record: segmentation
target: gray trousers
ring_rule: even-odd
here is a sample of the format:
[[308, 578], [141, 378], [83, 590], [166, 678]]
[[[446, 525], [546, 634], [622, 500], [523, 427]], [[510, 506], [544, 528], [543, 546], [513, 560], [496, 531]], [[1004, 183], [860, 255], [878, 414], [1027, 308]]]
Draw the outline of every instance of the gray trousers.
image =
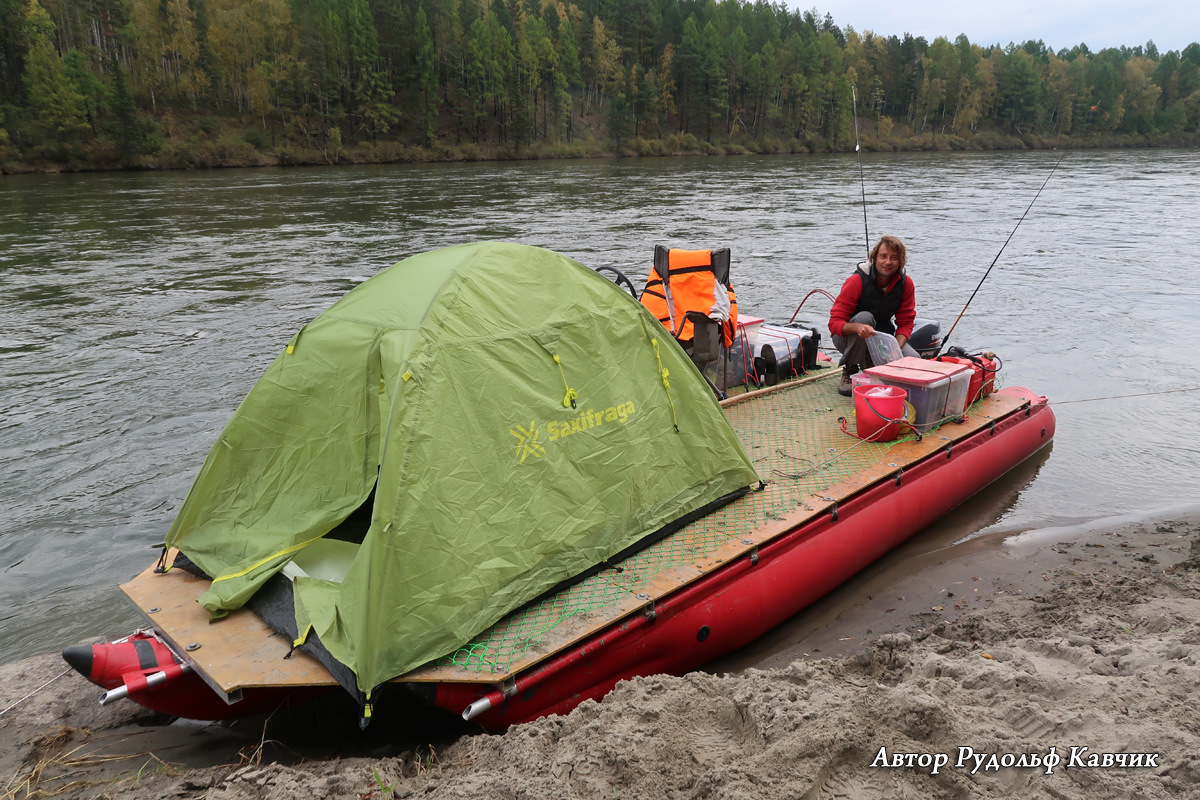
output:
[[[860, 370], [873, 366], [867, 347], [866, 340], [858, 336], [845, 337], [840, 335], [833, 335], [832, 339], [835, 346], [843, 355], [838, 365], [845, 367], [849, 366]], [[849, 322], [859, 324], [865, 324], [875, 327], [876, 323], [873, 314], [867, 311], [861, 311], [852, 316]], [[904, 356], [919, 357], [919, 353], [906, 342], [901, 349]]]

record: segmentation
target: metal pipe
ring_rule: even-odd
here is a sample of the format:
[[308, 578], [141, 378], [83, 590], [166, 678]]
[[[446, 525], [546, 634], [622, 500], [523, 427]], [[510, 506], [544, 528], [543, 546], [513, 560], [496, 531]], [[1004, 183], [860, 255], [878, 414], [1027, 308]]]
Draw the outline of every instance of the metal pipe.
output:
[[[114, 689], [104, 692], [101, 696], [99, 704], [105, 706], [111, 703], [128, 697], [129, 689], [127, 685], [123, 685]], [[159, 671], [146, 677], [146, 689], [163, 684], [169, 679], [166, 671]], [[193, 672], [191, 665], [184, 663], [180, 665], [179, 676]]]
[[504, 700], [502, 693], [498, 692], [493, 692], [471, 703], [462, 711], [461, 716], [465, 721], [469, 721], [491, 709], [493, 705], [497, 705]]

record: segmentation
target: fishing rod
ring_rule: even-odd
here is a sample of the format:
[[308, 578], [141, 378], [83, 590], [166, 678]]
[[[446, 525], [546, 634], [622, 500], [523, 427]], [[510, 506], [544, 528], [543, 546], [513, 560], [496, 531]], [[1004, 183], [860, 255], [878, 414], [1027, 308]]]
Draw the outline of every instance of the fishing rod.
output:
[[852, 102], [856, 144], [855, 149], [857, 156], [860, 175], [860, 184], [862, 195], [862, 202], [864, 222], [864, 234], [868, 262], [870, 259], [870, 240], [867, 223], [867, 212], [865, 194], [865, 181], [863, 173], [857, 116], [856, 86], [852, 85]]
[[[950, 338], [953, 331], [994, 267], [1010, 241], [1057, 169], [1073, 145], [1078, 136], [1078, 131], [1072, 138], [1050, 171], [1042, 185], [1035, 194], [1029, 205], [1019, 219], [1000, 249], [956, 319], [950, 330], [942, 340], [938, 350], [933, 357], [940, 355]], [[1091, 110], [1095, 111], [1098, 106], [1093, 106]]]

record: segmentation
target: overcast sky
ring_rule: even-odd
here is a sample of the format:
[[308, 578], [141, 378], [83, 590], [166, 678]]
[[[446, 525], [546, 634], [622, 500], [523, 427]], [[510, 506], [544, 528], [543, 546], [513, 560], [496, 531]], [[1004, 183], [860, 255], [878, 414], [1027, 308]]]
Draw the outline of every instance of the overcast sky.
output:
[[1160, 51], [1181, 50], [1193, 41], [1200, 41], [1200, 2], [1193, 0], [1036, 0], [923, 0], [914, 4], [889, 0], [820, 0], [814, 3], [792, 0], [791, 5], [801, 9], [816, 7], [822, 18], [827, 11], [842, 30], [849, 26], [861, 33], [869, 30], [884, 36], [910, 34], [932, 40], [941, 35], [952, 41], [964, 32], [972, 43], [983, 45], [1017, 43], [1040, 39], [1055, 52], [1084, 42], [1093, 53], [1108, 47], [1144, 45], [1152, 39]]

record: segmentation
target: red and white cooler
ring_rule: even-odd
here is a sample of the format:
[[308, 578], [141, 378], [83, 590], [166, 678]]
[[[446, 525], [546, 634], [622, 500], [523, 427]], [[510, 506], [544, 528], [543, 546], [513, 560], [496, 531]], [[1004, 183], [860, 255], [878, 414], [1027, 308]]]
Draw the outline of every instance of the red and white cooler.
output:
[[908, 400], [914, 407], [916, 414], [914, 425], [919, 431], [924, 432], [941, 423], [962, 416], [965, 409], [972, 370], [966, 366], [912, 357], [905, 357], [887, 364], [870, 368], [864, 371], [864, 382], [901, 387], [908, 392]]

